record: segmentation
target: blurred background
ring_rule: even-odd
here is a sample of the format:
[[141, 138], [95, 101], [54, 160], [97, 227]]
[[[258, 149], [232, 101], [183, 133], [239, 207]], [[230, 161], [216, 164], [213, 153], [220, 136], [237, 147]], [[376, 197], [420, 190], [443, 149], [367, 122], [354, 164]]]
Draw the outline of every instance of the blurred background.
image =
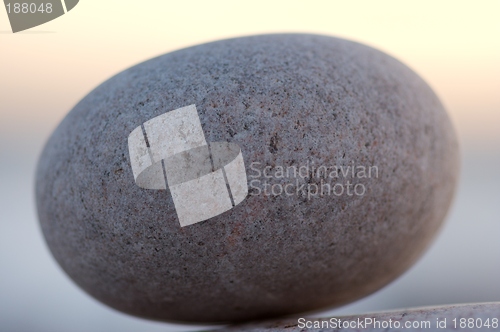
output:
[[463, 1], [264, 1], [157, 1], [82, 0], [71, 12], [53, 21], [23, 32], [12, 34], [5, 9], [0, 10], [0, 331], [144, 331], [184, 331], [204, 328], [146, 321], [122, 314], [101, 304], [82, 291], [63, 273], [49, 253], [38, 225], [34, 203], [33, 178], [36, 161], [47, 138], [68, 111], [92, 89], [113, 75], [144, 60], [184, 47], [220, 39], [261, 33], [302, 32], [325, 34], [351, 39], [377, 48], [401, 60], [422, 76], [435, 90], [447, 108], [460, 138], [462, 153], [461, 179], [454, 204], [448, 215], [446, 224], [433, 245], [416, 265], [393, 283], [369, 297], [339, 309], [320, 313], [315, 316], [338, 315], [419, 306], [471, 302], [500, 301], [500, 179], [500, 1], [467, 2]]

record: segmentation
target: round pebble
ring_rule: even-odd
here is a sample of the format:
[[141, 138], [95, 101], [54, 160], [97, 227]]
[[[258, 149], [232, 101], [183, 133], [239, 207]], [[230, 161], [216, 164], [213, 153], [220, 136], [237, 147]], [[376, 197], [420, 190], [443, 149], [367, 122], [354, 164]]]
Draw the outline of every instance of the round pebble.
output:
[[382, 288], [410, 267], [421, 255], [442, 224], [453, 195], [458, 173], [458, 148], [455, 133], [443, 106], [428, 85], [408, 67], [382, 52], [354, 42], [326, 36], [299, 34], [276, 34], [223, 40], [175, 51], [137, 65], [107, 80], [78, 103], [52, 134], [41, 155], [36, 174], [36, 200], [41, 227], [50, 250], [65, 272], [84, 290], [107, 305], [127, 313], [156, 320], [183, 322], [234, 322], [307, 312], [346, 304]]

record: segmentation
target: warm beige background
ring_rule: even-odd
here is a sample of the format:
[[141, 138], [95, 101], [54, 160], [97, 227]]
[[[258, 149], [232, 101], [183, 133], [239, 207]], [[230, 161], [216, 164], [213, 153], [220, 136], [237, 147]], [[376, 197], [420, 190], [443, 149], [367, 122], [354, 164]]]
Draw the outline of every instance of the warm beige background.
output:
[[50, 332], [65, 331], [80, 332], [117, 331], [121, 332], [187, 330], [196, 328], [148, 322], [113, 311], [89, 297], [65, 276], [50, 255], [38, 227], [33, 199], [33, 175], [37, 157], [45, 140], [65, 114], [92, 89], [111, 76], [146, 59], [180, 48], [208, 41], [251, 34], [281, 32], [304, 32], [334, 35], [362, 42], [380, 49], [400, 59], [425, 78], [441, 98], [458, 130], [462, 147], [462, 174], [456, 200], [441, 235], [423, 258], [402, 277], [375, 294], [338, 310], [332, 314], [355, 313], [413, 306], [500, 300], [500, 256], [499, 169], [500, 165], [500, 91], [500, 1], [401, 1], [330, 1], [260, 0], [246, 1], [88, 0], [82, 0], [73, 10], [56, 20], [23, 32], [12, 35], [5, 10], [0, 7], [0, 330]]

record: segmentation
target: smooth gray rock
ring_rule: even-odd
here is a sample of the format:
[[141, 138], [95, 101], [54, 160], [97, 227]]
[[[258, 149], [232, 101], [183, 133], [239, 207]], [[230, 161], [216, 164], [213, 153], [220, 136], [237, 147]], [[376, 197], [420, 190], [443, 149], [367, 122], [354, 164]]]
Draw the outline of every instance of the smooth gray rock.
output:
[[[191, 322], [232, 322], [286, 315], [343, 305], [380, 289], [411, 266], [435, 236], [451, 203], [458, 172], [458, 149], [454, 131], [440, 101], [426, 83], [403, 64], [385, 54], [364, 45], [327, 36], [288, 34], [247, 37], [220, 41], [176, 51], [134, 66], [103, 83], [76, 105], [51, 136], [41, 156], [36, 175], [36, 199], [41, 228], [52, 253], [67, 274], [88, 293], [112, 307], [131, 314], [159, 320]], [[231, 142], [240, 147], [248, 180], [249, 195], [235, 207], [215, 217], [181, 228], [170, 191], [140, 188], [134, 181], [127, 141], [132, 131], [151, 119], [170, 111], [195, 104], [207, 142]], [[302, 176], [290, 171], [287, 178], [256, 176], [266, 168], [272, 173], [289, 166], [302, 167]], [[355, 166], [357, 173], [329, 177], [335, 166]], [[264, 194], [265, 180], [277, 192], [285, 187], [291, 195]], [[328, 167], [328, 176], [312, 172], [312, 165]], [[159, 164], [146, 182], [164, 175]], [[313, 195], [315, 186], [324, 186], [323, 195]], [[339, 183], [335, 192], [327, 192], [326, 182], [332, 187]], [[358, 167], [372, 168], [371, 178]], [[193, 203], [193, 210], [203, 208]]]
[[376, 313], [347, 316], [320, 318], [291, 318], [278, 321], [271, 321], [232, 326], [215, 331], [222, 332], [240, 331], [245, 332], [279, 332], [284, 331], [289, 332], [302, 331], [333, 331], [337, 332], [358, 331], [368, 332], [381, 331], [387, 332], [394, 331], [482, 331], [500, 331], [500, 302], [492, 303], [462, 304], [431, 307], [426, 307]]

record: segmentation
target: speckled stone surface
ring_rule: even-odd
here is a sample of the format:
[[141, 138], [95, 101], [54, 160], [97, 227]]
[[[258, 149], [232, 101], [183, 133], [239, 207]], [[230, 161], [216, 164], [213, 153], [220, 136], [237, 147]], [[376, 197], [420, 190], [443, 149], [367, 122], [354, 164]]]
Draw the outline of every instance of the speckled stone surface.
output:
[[[289, 34], [255, 36], [214, 42], [173, 52], [130, 68], [103, 83], [76, 105], [51, 136], [40, 158], [36, 175], [36, 200], [42, 231], [53, 255], [69, 276], [92, 296], [117, 309], [135, 315], [159, 320], [193, 322], [233, 322], [292, 314], [342, 305], [372, 293], [393, 280], [415, 262], [436, 234], [450, 205], [458, 173], [458, 146], [453, 129], [440, 101], [424, 81], [400, 62], [374, 49], [353, 42], [326, 36]], [[234, 208], [208, 220], [181, 228], [168, 190], [147, 190], [135, 185], [128, 153], [127, 138], [134, 128], [159, 115], [192, 104], [196, 105], [207, 142], [235, 142], [241, 149], [249, 182], [266, 166], [271, 172], [279, 167], [313, 165], [378, 167], [378, 177], [362, 178], [350, 176], [335, 178], [331, 182], [362, 184], [365, 189], [363, 195], [319, 195], [312, 197], [299, 189], [292, 195], [266, 195], [251, 185], [247, 198]], [[277, 184], [315, 185], [321, 181], [315, 176], [265, 179], [261, 176], [257, 180]]]
[[328, 331], [343, 332], [352, 331], [367, 332], [382, 331], [386, 332], [409, 331], [500, 331], [500, 302], [492, 303], [463, 304], [417, 308], [393, 311], [347, 316], [320, 318], [293, 318], [277, 321], [271, 321], [232, 326], [215, 331], [222, 332], [240, 331], [245, 332], [277, 332], [284, 331], [291, 332], [302, 331]]

